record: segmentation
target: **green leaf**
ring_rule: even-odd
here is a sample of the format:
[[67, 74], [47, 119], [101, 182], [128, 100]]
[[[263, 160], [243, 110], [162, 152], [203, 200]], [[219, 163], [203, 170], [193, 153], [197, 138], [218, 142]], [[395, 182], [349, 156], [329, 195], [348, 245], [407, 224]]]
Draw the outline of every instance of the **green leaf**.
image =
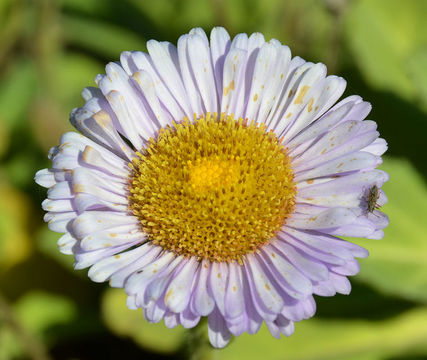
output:
[[410, 76], [406, 63], [420, 45], [427, 45], [427, 24], [424, 17], [427, 12], [427, 1], [409, 0], [403, 2], [399, 0], [358, 0], [353, 2], [347, 13], [345, 35], [355, 60], [364, 75], [367, 82], [377, 88], [388, 91], [392, 91], [401, 96], [410, 100], [417, 95], [415, 86]]
[[30, 239], [28, 232], [29, 203], [27, 198], [24, 194], [13, 188], [8, 184], [4, 180], [0, 179], [0, 270], [6, 269], [24, 260], [28, 257], [31, 248]]
[[82, 90], [88, 86], [95, 86], [94, 78], [98, 74], [103, 72], [103, 68], [99, 62], [87, 56], [75, 53], [66, 53], [59, 55], [53, 59], [49, 68], [50, 74], [49, 78], [53, 78], [55, 82], [54, 93], [46, 92], [32, 103], [30, 122], [32, 126], [33, 134], [41, 147], [46, 151], [53, 145], [57, 144], [58, 140], [63, 133], [67, 131], [76, 131], [68, 121], [71, 110], [76, 107], [84, 105], [84, 101], [81, 96]]
[[407, 355], [412, 352], [425, 352], [427, 348], [425, 341], [427, 334], [427, 308], [423, 307], [406, 312], [399, 316], [383, 321], [351, 320], [337, 320], [309, 319], [296, 324], [296, 331], [291, 337], [278, 340], [273, 337], [264, 325], [258, 334], [254, 335], [244, 334], [238, 337], [225, 349], [217, 351], [220, 358], [230, 360], [244, 359], [249, 360], [343, 360], [378, 360], [387, 358], [392, 356]]
[[5, 75], [0, 83], [0, 121], [3, 122], [7, 129], [11, 130], [18, 126], [27, 113], [29, 105], [37, 89], [37, 79], [35, 67], [33, 62], [25, 59], [16, 59], [13, 65]]
[[414, 52], [413, 56], [409, 60], [407, 65], [410, 77], [415, 85], [419, 97], [423, 103], [425, 109], [427, 110], [427, 45], [421, 48]]
[[142, 347], [161, 353], [171, 353], [178, 350], [184, 340], [185, 330], [180, 326], [169, 330], [163, 323], [152, 324], [146, 321], [143, 317], [142, 311], [131, 310], [126, 307], [126, 294], [123, 289], [108, 289], [104, 294], [102, 304], [102, 312], [104, 320], [107, 326], [117, 335], [131, 338]]
[[[56, 331], [51, 331], [54, 327], [71, 322], [76, 315], [76, 309], [72, 301], [57, 295], [35, 291], [26, 294], [12, 307], [13, 311], [12, 315], [22, 328], [37, 341], [48, 343], [53, 342], [56, 336]], [[21, 344], [15, 329], [10, 328], [6, 322], [4, 326], [0, 327], [0, 359], [8, 359], [23, 358], [22, 356], [25, 351], [25, 344]]]
[[84, 88], [88, 86], [96, 86], [94, 79], [96, 75], [104, 72], [104, 66], [99, 62], [85, 55], [70, 52], [60, 55], [55, 66], [55, 77], [59, 85], [58, 89], [57, 98], [66, 109], [69, 114], [72, 108], [83, 105], [84, 101], [81, 96], [81, 93]]
[[376, 287], [375, 288], [390, 294], [417, 301], [427, 302], [427, 225], [426, 221], [427, 207], [427, 190], [423, 180], [408, 161], [387, 158], [382, 167], [390, 176], [390, 181], [385, 184], [383, 188], [390, 202], [381, 209], [390, 217], [390, 224], [385, 230], [385, 238], [380, 241], [361, 239], [356, 241], [350, 240], [370, 250], [370, 256], [366, 259], [360, 259], [361, 271], [358, 275], [358, 278]]
[[65, 324], [73, 320], [76, 315], [76, 309], [74, 303], [70, 300], [64, 297], [52, 294], [35, 291], [27, 294], [17, 302], [16, 308], [17, 318], [26, 329], [34, 334], [39, 334], [41, 338], [48, 339], [45, 332], [54, 325]]
[[66, 40], [74, 45], [80, 46], [90, 51], [97, 53], [113, 60], [117, 60], [121, 52], [127, 50], [146, 50], [145, 41], [136, 34], [126, 29], [102, 21], [76, 17], [63, 14], [63, 27]]
[[9, 146], [10, 141], [9, 138], [9, 134], [8, 130], [3, 122], [0, 117], [0, 158], [7, 150]]

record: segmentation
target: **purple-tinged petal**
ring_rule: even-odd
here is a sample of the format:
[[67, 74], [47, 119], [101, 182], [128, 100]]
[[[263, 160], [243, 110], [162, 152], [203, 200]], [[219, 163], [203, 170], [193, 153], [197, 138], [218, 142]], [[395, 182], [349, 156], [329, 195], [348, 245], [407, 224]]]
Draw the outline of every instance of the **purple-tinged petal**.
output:
[[214, 348], [222, 348], [227, 345], [231, 337], [231, 334], [227, 328], [224, 319], [217, 308], [208, 316], [208, 334], [210, 342]]

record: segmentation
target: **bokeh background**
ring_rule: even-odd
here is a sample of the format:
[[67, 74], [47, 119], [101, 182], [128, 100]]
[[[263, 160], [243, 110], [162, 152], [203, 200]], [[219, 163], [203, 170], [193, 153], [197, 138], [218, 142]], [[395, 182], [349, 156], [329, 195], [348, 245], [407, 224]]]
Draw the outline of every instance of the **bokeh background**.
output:
[[404, 360], [427, 359], [427, 174], [427, 1], [423, 0], [155, 0], [0, 0], [0, 359], [152, 359], [185, 358], [186, 334], [182, 328], [168, 330], [161, 324], [152, 325], [145, 322], [140, 311], [126, 309], [124, 292], [90, 282], [85, 271], [73, 271], [73, 259], [57, 252], [56, 241], [60, 235], [49, 231], [43, 222], [40, 204], [47, 192], [33, 182], [34, 172], [49, 165], [46, 154], [50, 147], [58, 144], [60, 134], [71, 129], [68, 120], [69, 110], [83, 104], [80, 94], [84, 86], [93, 85], [95, 75], [103, 72], [106, 62], [117, 61], [122, 50], [145, 50], [145, 42], [152, 38], [174, 42], [192, 27], [201, 26], [207, 31], [215, 25], [225, 26], [232, 35], [242, 32], [263, 32], [268, 40], [273, 37], [290, 46], [292, 52], [310, 61], [326, 63], [329, 73], [342, 75], [349, 82], [345, 95], [358, 94], [373, 104], [373, 110], [369, 117], [377, 121], [381, 134], [390, 145], [382, 167], [392, 178], [384, 187], [390, 201], [383, 209], [391, 218], [383, 241], [354, 240], [371, 251], [370, 258], [361, 260], [361, 273], [352, 279], [353, 289], [351, 296], [338, 295], [332, 298], [317, 298], [318, 310], [315, 318], [298, 323], [293, 337], [276, 340], [264, 328], [255, 336], [244, 335], [236, 339], [225, 349], [212, 353], [215, 359], [284, 359]]

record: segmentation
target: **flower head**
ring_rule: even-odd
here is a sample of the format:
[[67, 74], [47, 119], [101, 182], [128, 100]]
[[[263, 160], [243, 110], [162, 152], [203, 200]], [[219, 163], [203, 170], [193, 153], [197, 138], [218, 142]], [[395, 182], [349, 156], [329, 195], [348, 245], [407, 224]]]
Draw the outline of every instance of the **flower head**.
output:
[[58, 242], [61, 252], [75, 255], [77, 269], [89, 267], [89, 277], [98, 283], [109, 279], [111, 286], [125, 288], [129, 308], [143, 308], [145, 317], [154, 323], [164, 319], [167, 326], [194, 327], [203, 316], [207, 316], [210, 342], [216, 347], [225, 347], [232, 334], [256, 333], [264, 321], [274, 337], [291, 335], [295, 322], [313, 316], [315, 309], [313, 294], [325, 296], [351, 292], [347, 276], [357, 274], [359, 267], [355, 257], [367, 257], [367, 251], [336, 236], [381, 238], [389, 220], [377, 208], [387, 201], [381, 188], [388, 174], [376, 169], [387, 146], [376, 130], [376, 123], [365, 119], [372, 106], [357, 96], [351, 96], [334, 105], [347, 85], [342, 77], [326, 76], [326, 66], [291, 57], [290, 49], [275, 40], [266, 42], [261, 34], [240, 34], [231, 40], [224, 28], [213, 28], [209, 41], [202, 29], [194, 29], [179, 39], [177, 48], [168, 42], [148, 41], [148, 52], [123, 52], [119, 63], [108, 63], [105, 74], [96, 76], [97, 88], [84, 89], [85, 106], [72, 110], [71, 121], [78, 131], [64, 134], [59, 145], [49, 152], [53, 167], [36, 173], [36, 182], [50, 189], [43, 205], [50, 230], [65, 233]]

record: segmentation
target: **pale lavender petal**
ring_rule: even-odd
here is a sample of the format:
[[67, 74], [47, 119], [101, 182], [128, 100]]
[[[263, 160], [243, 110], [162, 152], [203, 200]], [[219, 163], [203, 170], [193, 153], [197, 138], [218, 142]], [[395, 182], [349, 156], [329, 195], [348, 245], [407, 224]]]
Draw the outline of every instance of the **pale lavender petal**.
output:
[[191, 296], [191, 291], [197, 265], [195, 258], [190, 258], [175, 276], [166, 290], [166, 293], [164, 301], [168, 308], [172, 311], [178, 313], [182, 312], [186, 308]]
[[214, 348], [222, 348], [227, 345], [231, 338], [231, 334], [227, 328], [224, 320], [217, 308], [208, 316], [208, 334], [210, 342]]
[[221, 27], [216, 27], [212, 29], [210, 36], [210, 42], [212, 62], [214, 67], [216, 87], [218, 94], [218, 99], [222, 99], [222, 91], [223, 87], [222, 78], [223, 71], [225, 58], [229, 50], [231, 44], [229, 35], [225, 29]]
[[215, 304], [214, 300], [208, 291], [208, 285], [210, 270], [210, 266], [209, 261], [203, 260], [199, 265], [197, 277], [195, 282], [195, 286], [194, 293], [192, 299], [192, 307], [194, 310], [194, 312], [202, 316], [206, 316], [213, 311]]
[[241, 265], [237, 263], [233, 262], [228, 264], [229, 268], [229, 275], [225, 294], [224, 305], [225, 314], [226, 319], [229, 319], [239, 317], [243, 312], [245, 308], [244, 297], [242, 287], [243, 286], [242, 281]]

